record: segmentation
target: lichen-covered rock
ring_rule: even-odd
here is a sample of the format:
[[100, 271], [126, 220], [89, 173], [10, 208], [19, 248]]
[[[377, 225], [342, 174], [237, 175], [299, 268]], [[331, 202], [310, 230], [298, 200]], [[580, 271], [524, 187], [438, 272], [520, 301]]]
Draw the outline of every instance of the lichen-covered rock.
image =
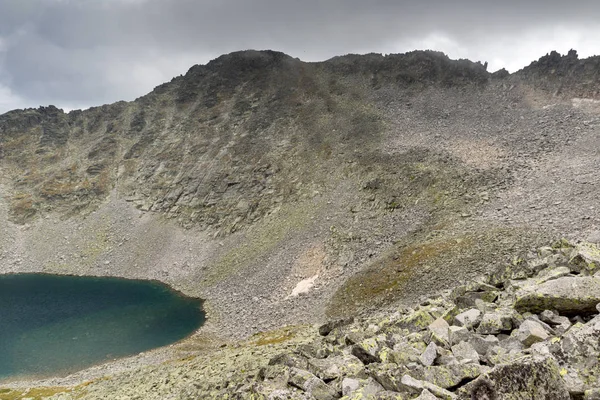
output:
[[323, 359], [308, 359], [308, 370], [321, 379], [326, 380], [330, 380], [343, 377], [356, 377], [363, 378], [367, 376], [364, 373], [364, 365], [357, 357], [347, 354], [330, 357]]
[[420, 362], [425, 366], [429, 366], [433, 365], [434, 362], [437, 357], [437, 350], [438, 346], [437, 346], [434, 341], [430, 342], [426, 349], [421, 355], [419, 358]]
[[439, 398], [434, 395], [428, 390], [427, 389], [423, 389], [421, 393], [415, 400], [439, 400]]
[[472, 336], [474, 334], [467, 329], [468, 328], [455, 326], [450, 326], [449, 331], [449, 336], [450, 346], [454, 345], [463, 341], [468, 341]]
[[458, 385], [464, 380], [473, 379], [477, 377], [486, 370], [485, 367], [475, 363], [469, 363], [467, 364], [462, 364], [438, 366], [419, 368], [405, 373], [416, 379], [428, 382], [445, 389], [456, 387]]
[[463, 326], [470, 329], [476, 326], [481, 320], [481, 311], [477, 309], [471, 309], [458, 314], [455, 318], [454, 323], [459, 326]]
[[320, 379], [308, 371], [303, 370], [296, 368], [291, 368], [290, 371], [289, 384], [302, 390], [313, 397], [318, 400], [331, 400], [339, 398], [337, 391]]
[[583, 271], [589, 275], [592, 275], [600, 269], [600, 248], [595, 244], [585, 242], [577, 244], [571, 255], [571, 259], [569, 261], [569, 267], [576, 272], [582, 273]]
[[457, 360], [462, 361], [470, 360], [472, 362], [479, 363], [479, 354], [472, 345], [467, 342], [461, 342], [453, 346], [452, 347], [452, 352], [454, 356]]
[[540, 323], [532, 320], [524, 321], [516, 332], [515, 336], [524, 346], [528, 347], [535, 343], [544, 341], [549, 338], [549, 334]]
[[545, 310], [557, 310], [561, 315], [591, 314], [596, 313], [596, 306], [600, 301], [600, 279], [593, 277], [563, 277], [538, 285], [522, 289], [517, 292], [516, 297], [515, 308], [520, 312], [526, 312], [539, 313]]
[[384, 345], [385, 337], [380, 338], [369, 338], [364, 340], [359, 343], [352, 346], [352, 354], [359, 359], [362, 363], [366, 365], [372, 363], [379, 362], [383, 361], [381, 357], [382, 349], [387, 353], [391, 350]]
[[485, 313], [477, 329], [477, 333], [484, 334], [500, 334], [498, 333], [509, 331], [513, 328], [511, 315], [503, 313], [497, 312], [492, 313]]
[[410, 392], [416, 393], [420, 393], [425, 389], [429, 391], [439, 398], [447, 400], [452, 400], [456, 398], [456, 395], [429, 382], [422, 381], [415, 379], [409, 375], [404, 375], [401, 379], [401, 383], [404, 389]]
[[543, 359], [535, 359], [531, 357], [525, 357], [508, 364], [498, 365], [489, 372], [482, 375], [475, 380], [460, 388], [457, 393], [460, 400], [474, 399], [473, 395], [479, 392], [488, 392], [490, 399], [505, 400], [527, 399], [536, 400], [570, 400], [570, 395], [565, 383], [561, 376], [559, 368], [555, 361], [549, 358]]
[[580, 391], [600, 387], [600, 316], [597, 316], [585, 324], [576, 324], [562, 337], [560, 341], [555, 342], [550, 348], [551, 352], [564, 367], [564, 372], [570, 376], [569, 384], [571, 392]]
[[435, 318], [427, 311], [420, 309], [416, 311], [401, 319], [398, 324], [399, 327], [407, 329], [412, 332], [417, 332], [421, 330], [426, 329], [431, 323], [435, 321]]
[[359, 400], [376, 398], [378, 394], [385, 391], [385, 390], [378, 382], [371, 378], [363, 380], [360, 381], [352, 379], [344, 379], [342, 383], [342, 394], [345, 399]]
[[444, 319], [440, 317], [433, 322], [428, 326], [428, 329], [431, 334], [431, 340], [435, 342], [438, 346], [447, 347], [449, 344], [449, 325]]

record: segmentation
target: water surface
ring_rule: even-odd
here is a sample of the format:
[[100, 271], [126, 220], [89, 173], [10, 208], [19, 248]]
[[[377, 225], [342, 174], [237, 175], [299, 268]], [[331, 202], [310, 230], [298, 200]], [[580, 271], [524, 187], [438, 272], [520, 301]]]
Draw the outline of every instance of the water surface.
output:
[[16, 274], [12, 275], [0, 275], [0, 379], [18, 376], [47, 376], [60, 375], [120, 357], [128, 356], [178, 341], [195, 331], [204, 321], [200, 300], [184, 297], [157, 282], [109, 278], [61, 276], [40, 274]]

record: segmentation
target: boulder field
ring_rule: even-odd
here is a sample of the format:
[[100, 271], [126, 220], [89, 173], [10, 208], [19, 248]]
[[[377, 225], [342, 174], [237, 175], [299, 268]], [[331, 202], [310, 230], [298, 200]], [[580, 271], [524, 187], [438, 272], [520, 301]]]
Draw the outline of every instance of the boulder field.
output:
[[424, 300], [418, 307], [398, 310], [386, 317], [334, 321], [320, 327], [321, 338], [311, 345], [273, 358], [259, 376], [253, 390], [267, 398], [322, 399], [553, 399], [600, 399], [600, 276], [598, 250], [595, 245], [587, 243], [572, 245], [564, 241], [553, 246], [539, 249], [537, 257], [522, 263], [524, 268], [509, 267], [480, 281], [460, 286], [438, 297]]
[[307, 399], [329, 400], [488, 399], [576, 399], [591, 400], [600, 398], [600, 279], [598, 246], [590, 243], [570, 243], [563, 239], [550, 247], [543, 247], [525, 260], [519, 259], [493, 273], [443, 292], [436, 297], [424, 298], [414, 307], [396, 306], [344, 319], [332, 320], [319, 326], [288, 327], [283, 330], [255, 336], [248, 341], [221, 345], [214, 353], [161, 366], [148, 367], [87, 383], [51, 397], [63, 400], [78, 398], [101, 399], [124, 394], [127, 398], [220, 399]]

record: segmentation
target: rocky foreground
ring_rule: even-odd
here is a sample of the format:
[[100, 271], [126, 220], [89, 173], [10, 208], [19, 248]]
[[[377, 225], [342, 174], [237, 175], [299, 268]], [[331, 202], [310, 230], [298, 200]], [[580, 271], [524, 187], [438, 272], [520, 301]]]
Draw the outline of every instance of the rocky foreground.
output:
[[563, 240], [550, 247], [543, 247], [525, 259], [516, 258], [512, 264], [480, 280], [459, 286], [436, 297], [423, 300], [416, 308], [403, 307], [343, 320], [335, 320], [320, 326], [291, 327], [255, 336], [248, 341], [225, 345], [212, 351], [86, 383], [71, 389], [53, 388], [54, 399], [92, 398], [147, 399], [408, 399], [600, 399], [600, 250], [597, 244], [584, 242], [575, 244]]
[[528, 261], [524, 268], [508, 268], [482, 281], [461, 286], [440, 297], [426, 300], [417, 308], [400, 310], [387, 316], [353, 321], [338, 320], [319, 327], [319, 332], [324, 338], [273, 358], [257, 377], [255, 384], [246, 386], [242, 390], [256, 393], [256, 398], [283, 399], [398, 399], [567, 399], [571, 398], [600, 399], [600, 252], [594, 244], [582, 243], [575, 246], [562, 242], [553, 247], [540, 248], [538, 256]]

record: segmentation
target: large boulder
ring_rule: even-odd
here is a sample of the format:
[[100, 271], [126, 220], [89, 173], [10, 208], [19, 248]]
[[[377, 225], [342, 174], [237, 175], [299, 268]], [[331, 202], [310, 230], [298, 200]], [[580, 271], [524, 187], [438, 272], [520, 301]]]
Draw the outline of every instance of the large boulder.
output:
[[550, 347], [552, 353], [565, 368], [563, 372], [567, 381], [570, 391], [575, 394], [581, 394], [586, 390], [600, 387], [600, 316], [597, 316], [585, 324], [576, 324], [557, 342]]
[[289, 384], [302, 390], [313, 397], [318, 400], [331, 400], [339, 398], [338, 392], [323, 381], [311, 373], [307, 371], [296, 368], [290, 368]]
[[525, 357], [508, 364], [498, 365], [489, 372], [482, 375], [475, 380], [460, 388], [457, 393], [459, 399], [483, 399], [484, 394], [488, 399], [507, 400], [527, 399], [534, 400], [570, 400], [570, 395], [556, 362], [550, 358], [541, 358]]
[[595, 277], [562, 277], [542, 284], [529, 287], [517, 291], [516, 295], [515, 308], [520, 312], [526, 312], [539, 313], [546, 310], [556, 310], [562, 315], [588, 315], [597, 313], [596, 306], [600, 301], [600, 279]]

